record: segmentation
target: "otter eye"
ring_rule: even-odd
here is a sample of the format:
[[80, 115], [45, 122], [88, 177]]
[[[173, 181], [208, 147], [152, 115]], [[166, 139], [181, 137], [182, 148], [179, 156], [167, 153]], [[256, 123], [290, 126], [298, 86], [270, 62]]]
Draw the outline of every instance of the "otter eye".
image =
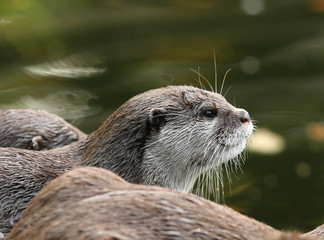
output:
[[216, 117], [217, 116], [217, 112], [213, 110], [205, 110], [203, 113], [205, 117], [210, 118], [211, 119]]

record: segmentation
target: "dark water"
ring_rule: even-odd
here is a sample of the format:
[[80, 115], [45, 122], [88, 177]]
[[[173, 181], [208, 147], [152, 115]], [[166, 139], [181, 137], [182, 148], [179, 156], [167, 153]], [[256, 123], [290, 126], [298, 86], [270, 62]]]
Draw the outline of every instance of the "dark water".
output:
[[242, 172], [236, 173], [230, 188], [225, 186], [226, 204], [246, 214], [280, 229], [291, 229], [308, 230], [324, 222], [324, 93], [324, 3], [320, 0], [307, 0], [268, 1], [262, 0], [216, 1], [181, 0], [169, 1], [76, 0], [62, 1], [21, 0], [0, 2], [0, 108], [18, 107], [42, 108], [58, 114], [70, 121], [86, 132], [93, 131], [121, 104], [129, 98], [145, 90], [173, 84], [188, 84], [198, 86], [196, 81], [197, 75], [188, 69], [200, 67], [200, 72], [213, 83], [214, 76], [213, 46], [216, 54], [219, 80], [230, 67], [225, 85], [224, 92], [232, 86], [226, 97], [229, 102], [248, 110], [262, 131], [257, 140], [258, 146], [253, 146]]

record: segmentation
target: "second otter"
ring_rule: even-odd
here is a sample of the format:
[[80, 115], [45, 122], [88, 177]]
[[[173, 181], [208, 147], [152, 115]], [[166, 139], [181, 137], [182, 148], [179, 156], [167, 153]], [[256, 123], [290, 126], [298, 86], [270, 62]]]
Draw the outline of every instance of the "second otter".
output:
[[86, 134], [70, 124], [60, 117], [43, 110], [19, 109], [8, 109], [6, 110], [0, 110], [0, 147], [10, 147], [21, 148], [31, 150], [48, 150], [64, 146], [81, 139], [86, 138]]
[[187, 86], [172, 86], [145, 92], [130, 99], [108, 118], [100, 128], [85, 139], [64, 147], [44, 152], [39, 152], [10, 148], [2, 148], [0, 152], [0, 232], [7, 232], [20, 217], [22, 212], [37, 193], [48, 181], [71, 169], [81, 166], [96, 166], [111, 170], [129, 182], [161, 186], [187, 192], [192, 188], [195, 181], [201, 173], [237, 157], [245, 147], [247, 138], [251, 135], [253, 128], [249, 115], [245, 110], [236, 108], [231, 105], [219, 94]]

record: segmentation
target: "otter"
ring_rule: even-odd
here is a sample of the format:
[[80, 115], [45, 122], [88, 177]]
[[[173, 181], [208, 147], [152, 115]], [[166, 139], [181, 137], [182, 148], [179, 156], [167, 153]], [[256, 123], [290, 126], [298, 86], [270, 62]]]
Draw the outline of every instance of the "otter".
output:
[[311, 239], [295, 233], [288, 233], [279, 231], [265, 224], [243, 215], [229, 208], [191, 194], [179, 192], [155, 186], [134, 185], [125, 181], [115, 174], [107, 170], [93, 167], [83, 167], [66, 173], [50, 182], [47, 186], [42, 189], [24, 212], [21, 218], [9, 235], [7, 240], [14, 240], [23, 239], [27, 240], [74, 239], [166, 239], [206, 239], [241, 240], [245, 239], [258, 240]]
[[86, 134], [56, 115], [43, 110], [19, 109], [9, 109], [7, 110], [0, 110], [0, 147], [12, 147], [33, 150], [48, 150], [67, 145], [73, 142], [86, 138]]
[[245, 147], [247, 139], [253, 131], [253, 125], [247, 111], [233, 107], [219, 94], [189, 86], [170, 86], [145, 92], [130, 99], [112, 114], [103, 124], [100, 128], [84, 139], [64, 147], [46, 151], [35, 151], [12, 148], [0, 148], [0, 232], [8, 232], [12, 226], [20, 217], [22, 212], [41, 188], [49, 181], [72, 169], [82, 166], [94, 166], [109, 169], [131, 183], [160, 186], [186, 192], [190, 191], [199, 175], [208, 170], [216, 167], [223, 163], [227, 163], [232, 159], [236, 160]]

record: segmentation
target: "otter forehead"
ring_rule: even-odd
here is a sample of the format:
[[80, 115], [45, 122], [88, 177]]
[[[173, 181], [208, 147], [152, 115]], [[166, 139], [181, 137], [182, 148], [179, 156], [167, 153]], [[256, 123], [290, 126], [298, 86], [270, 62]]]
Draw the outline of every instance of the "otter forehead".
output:
[[216, 106], [216, 107], [228, 105], [229, 104], [225, 98], [221, 95], [220, 94], [197, 88], [191, 87], [193, 88], [184, 89], [184, 90], [183, 94], [185, 99], [186, 99], [191, 103], [201, 104], [206, 102]]
[[192, 96], [192, 100], [197, 102], [206, 101], [212, 101], [219, 102], [219, 103], [226, 102], [227, 103], [226, 99], [221, 95], [217, 93], [201, 89], [191, 86], [167, 86], [169, 87], [161, 88], [166, 91], [170, 91], [170, 93], [174, 92], [177, 94], [182, 94], [180, 95], [189, 94]]
[[161, 88], [148, 91], [138, 96], [139, 98], [147, 104], [149, 103], [158, 105], [163, 104], [164, 108], [169, 103], [171, 104], [168, 105], [173, 106], [178, 102], [182, 107], [184, 105], [182, 104], [196, 106], [205, 103], [212, 105], [216, 107], [232, 107], [226, 100], [223, 96], [217, 93], [212, 92], [191, 86], [170, 86]]

